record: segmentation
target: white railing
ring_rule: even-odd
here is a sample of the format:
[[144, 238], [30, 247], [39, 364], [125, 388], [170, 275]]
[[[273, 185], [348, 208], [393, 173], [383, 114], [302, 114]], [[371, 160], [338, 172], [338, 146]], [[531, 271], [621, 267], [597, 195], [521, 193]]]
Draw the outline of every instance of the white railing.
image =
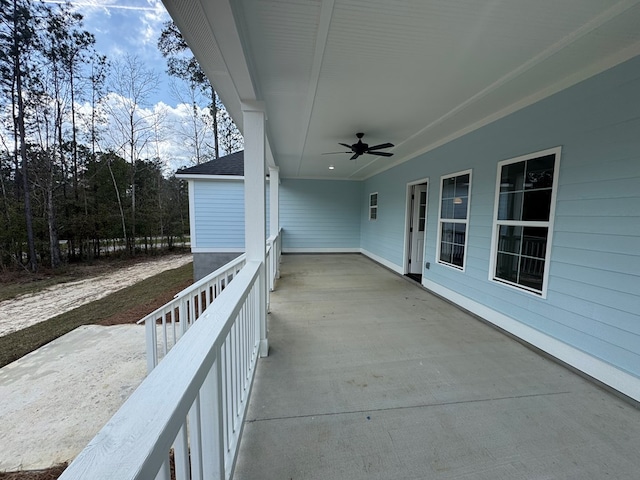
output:
[[176, 480], [193, 479], [229, 479], [233, 471], [259, 352], [261, 320], [260, 289], [266, 287], [266, 270], [260, 262], [247, 262], [243, 268], [218, 296], [215, 301], [186, 332], [119, 410], [60, 477], [61, 480], [93, 479], [144, 480], [155, 479], [170, 480], [171, 456], [174, 463]]
[[139, 324], [145, 323], [146, 335], [147, 367], [148, 373], [156, 367], [161, 357], [159, 355], [165, 356], [171, 348], [178, 340], [201, 315], [204, 311], [220, 294], [238, 273], [245, 264], [245, 255], [243, 254], [180, 292], [169, 302], [137, 322]]
[[270, 294], [274, 289], [276, 280], [280, 275], [279, 268], [281, 252], [281, 235], [279, 234], [269, 237], [267, 241], [265, 263], [267, 274], [268, 287], [267, 296], [267, 311], [270, 312]]
[[281, 228], [277, 235], [273, 235], [267, 239], [267, 262], [266, 260], [268, 274], [267, 276], [269, 283], [269, 290], [273, 291], [275, 287], [275, 283], [276, 279], [280, 278], [280, 274], [279, 267], [281, 258]]
[[[243, 254], [181, 291], [169, 302], [137, 322], [145, 325], [146, 333], [147, 371], [151, 372], [157, 365], [160, 360], [218, 296], [233, 279], [245, 264], [246, 255]], [[268, 282], [267, 303], [267, 312], [270, 307], [270, 292], [274, 290], [276, 280], [279, 276], [279, 267], [281, 255], [281, 228], [277, 235], [273, 235], [266, 240], [266, 277]]]

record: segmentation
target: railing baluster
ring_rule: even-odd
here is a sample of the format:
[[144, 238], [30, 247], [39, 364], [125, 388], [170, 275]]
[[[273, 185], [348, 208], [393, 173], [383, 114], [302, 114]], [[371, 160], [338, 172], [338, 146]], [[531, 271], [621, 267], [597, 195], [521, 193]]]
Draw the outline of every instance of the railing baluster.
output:
[[189, 324], [192, 325], [196, 320], [197, 319], [195, 302], [193, 294], [191, 294], [189, 299], [190, 313], [189, 320], [190, 320]]
[[179, 302], [178, 311], [180, 325], [181, 335], [185, 334], [188, 328], [188, 327], [186, 301], [183, 297]]
[[231, 373], [232, 403], [232, 410], [231, 415], [233, 420], [231, 424], [232, 431], [234, 434], [236, 429], [235, 420], [237, 409], [237, 391], [236, 387], [238, 375], [237, 370], [238, 366], [237, 363], [238, 357], [237, 359], [236, 332], [236, 328], [237, 324], [233, 323], [235, 324], [231, 328], [230, 334], [231, 354], [232, 354], [231, 361]]
[[191, 478], [190, 473], [190, 466], [188, 442], [187, 421], [185, 417], [185, 422], [182, 426], [174, 443], [174, 460], [176, 480], [188, 480]]
[[203, 476], [207, 479], [225, 479], [224, 453], [223, 438], [221, 434], [221, 413], [220, 369], [219, 357], [214, 363], [213, 367], [209, 372], [203, 384], [200, 392], [201, 402], [201, 422], [202, 426], [201, 433], [202, 437], [203, 463]]
[[244, 304], [238, 314], [238, 347], [240, 359], [240, 373], [239, 377], [240, 381], [240, 396], [238, 397], [241, 404], [244, 397], [244, 371], [246, 363], [245, 364], [244, 351]]
[[155, 480], [171, 480], [170, 473], [169, 459], [167, 456], [167, 458], [162, 464], [155, 478]]
[[225, 448], [228, 449], [229, 443], [229, 432], [228, 421], [229, 401], [228, 394], [229, 390], [228, 385], [229, 378], [228, 373], [228, 352], [227, 343], [223, 342], [221, 346], [220, 356], [221, 360], [221, 385], [223, 418], [222, 423], [224, 443]]
[[204, 480], [203, 473], [203, 464], [202, 457], [203, 455], [201, 439], [201, 420], [200, 395], [198, 394], [189, 412], [188, 418], [189, 432], [190, 457], [191, 461], [191, 478], [194, 480]]
[[167, 323], [166, 314], [164, 311], [161, 316], [162, 335], [163, 343], [162, 349], [163, 351], [163, 356], [166, 356], [168, 349], [167, 345], [168, 341], [167, 330]]
[[150, 372], [154, 369], [158, 362], [157, 341], [157, 335], [155, 317], [147, 318], [145, 323], [147, 351], [147, 371]]

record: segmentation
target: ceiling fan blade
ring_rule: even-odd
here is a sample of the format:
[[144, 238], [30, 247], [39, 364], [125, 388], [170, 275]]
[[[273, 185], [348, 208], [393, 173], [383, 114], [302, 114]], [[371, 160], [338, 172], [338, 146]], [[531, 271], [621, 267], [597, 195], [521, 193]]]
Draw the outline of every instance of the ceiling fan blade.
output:
[[338, 144], [347, 148], [352, 149], [352, 146], [347, 144], [341, 143]]
[[365, 152], [371, 155], [381, 156], [388, 157], [393, 156], [393, 153], [388, 152], [384, 152], [380, 151], [381, 152], [375, 151], [374, 152], [368, 151], [370, 152]]
[[350, 159], [351, 160], [353, 160], [359, 157], [360, 155], [359, 153], [355, 153]]
[[394, 144], [390, 143], [383, 143], [385, 144], [381, 144], [369, 147], [369, 150], [374, 150], [388, 148], [394, 147]]
[[340, 151], [342, 152], [327, 152], [320, 154], [323, 155], [340, 154], [351, 154], [352, 152], [353, 151], [346, 152]]

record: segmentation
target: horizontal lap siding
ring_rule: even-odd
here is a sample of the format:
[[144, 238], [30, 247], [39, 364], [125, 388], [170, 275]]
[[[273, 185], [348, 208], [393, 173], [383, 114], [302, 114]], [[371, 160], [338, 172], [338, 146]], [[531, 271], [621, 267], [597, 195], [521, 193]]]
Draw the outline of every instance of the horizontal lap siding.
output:
[[[394, 264], [401, 270], [404, 262], [403, 258], [406, 198], [406, 181], [402, 181], [405, 170], [404, 164], [392, 170], [383, 178], [378, 176], [365, 182], [361, 203], [363, 210], [361, 218], [362, 240], [362, 247], [365, 251], [370, 252]], [[377, 220], [369, 220], [369, 195], [374, 192], [378, 192]]]
[[[427, 231], [425, 258], [432, 266], [422, 274], [428, 279], [640, 377], [640, 58], [636, 58], [605, 73], [551, 97], [366, 181], [360, 203], [365, 206], [370, 192], [379, 191], [379, 221], [375, 224], [362, 223], [362, 248], [398, 265], [403, 264], [406, 183], [429, 176]], [[498, 161], [562, 145], [547, 299], [543, 299], [488, 280], [497, 168]], [[435, 257], [439, 207], [440, 176], [473, 168], [466, 267], [463, 272], [437, 264]]]
[[[197, 180], [192, 182], [194, 190], [195, 224], [196, 245], [198, 249], [236, 249], [244, 252], [244, 181], [227, 181]], [[267, 188], [266, 202], [267, 202], [266, 232], [269, 232], [269, 197]]]
[[336, 249], [357, 249], [360, 245], [360, 201], [361, 183], [348, 181], [324, 181], [283, 179], [280, 188], [280, 220], [283, 231], [283, 249]]

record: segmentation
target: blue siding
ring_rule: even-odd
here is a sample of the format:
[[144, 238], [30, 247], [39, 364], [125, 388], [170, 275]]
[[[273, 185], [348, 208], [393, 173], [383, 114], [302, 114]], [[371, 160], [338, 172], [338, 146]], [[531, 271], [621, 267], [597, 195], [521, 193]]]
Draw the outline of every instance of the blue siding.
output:
[[[196, 245], [198, 249], [204, 248], [214, 250], [219, 249], [235, 249], [239, 251], [244, 251], [244, 184], [242, 180], [232, 181], [226, 180], [222, 181], [204, 180], [191, 182], [194, 189], [195, 219], [196, 231], [191, 233], [196, 237]], [[267, 208], [266, 231], [268, 237], [269, 227], [269, 190], [268, 185], [266, 194]]]
[[[423, 272], [426, 278], [614, 365], [636, 376], [640, 376], [640, 197], [640, 61], [639, 57], [399, 166], [368, 179], [363, 188], [360, 204], [365, 206], [370, 192], [379, 191], [379, 221], [370, 222], [361, 216], [362, 248], [402, 267], [406, 185], [409, 181], [430, 177], [425, 260], [431, 262], [431, 268]], [[543, 299], [488, 280], [497, 165], [498, 161], [561, 145], [562, 149], [547, 299]], [[440, 176], [473, 168], [466, 271], [462, 272], [437, 264], [435, 260]]]
[[280, 186], [280, 221], [283, 232], [283, 249], [320, 249], [331, 249], [340, 250], [357, 249], [360, 245], [360, 210], [361, 182], [347, 181], [324, 181], [283, 179]]

